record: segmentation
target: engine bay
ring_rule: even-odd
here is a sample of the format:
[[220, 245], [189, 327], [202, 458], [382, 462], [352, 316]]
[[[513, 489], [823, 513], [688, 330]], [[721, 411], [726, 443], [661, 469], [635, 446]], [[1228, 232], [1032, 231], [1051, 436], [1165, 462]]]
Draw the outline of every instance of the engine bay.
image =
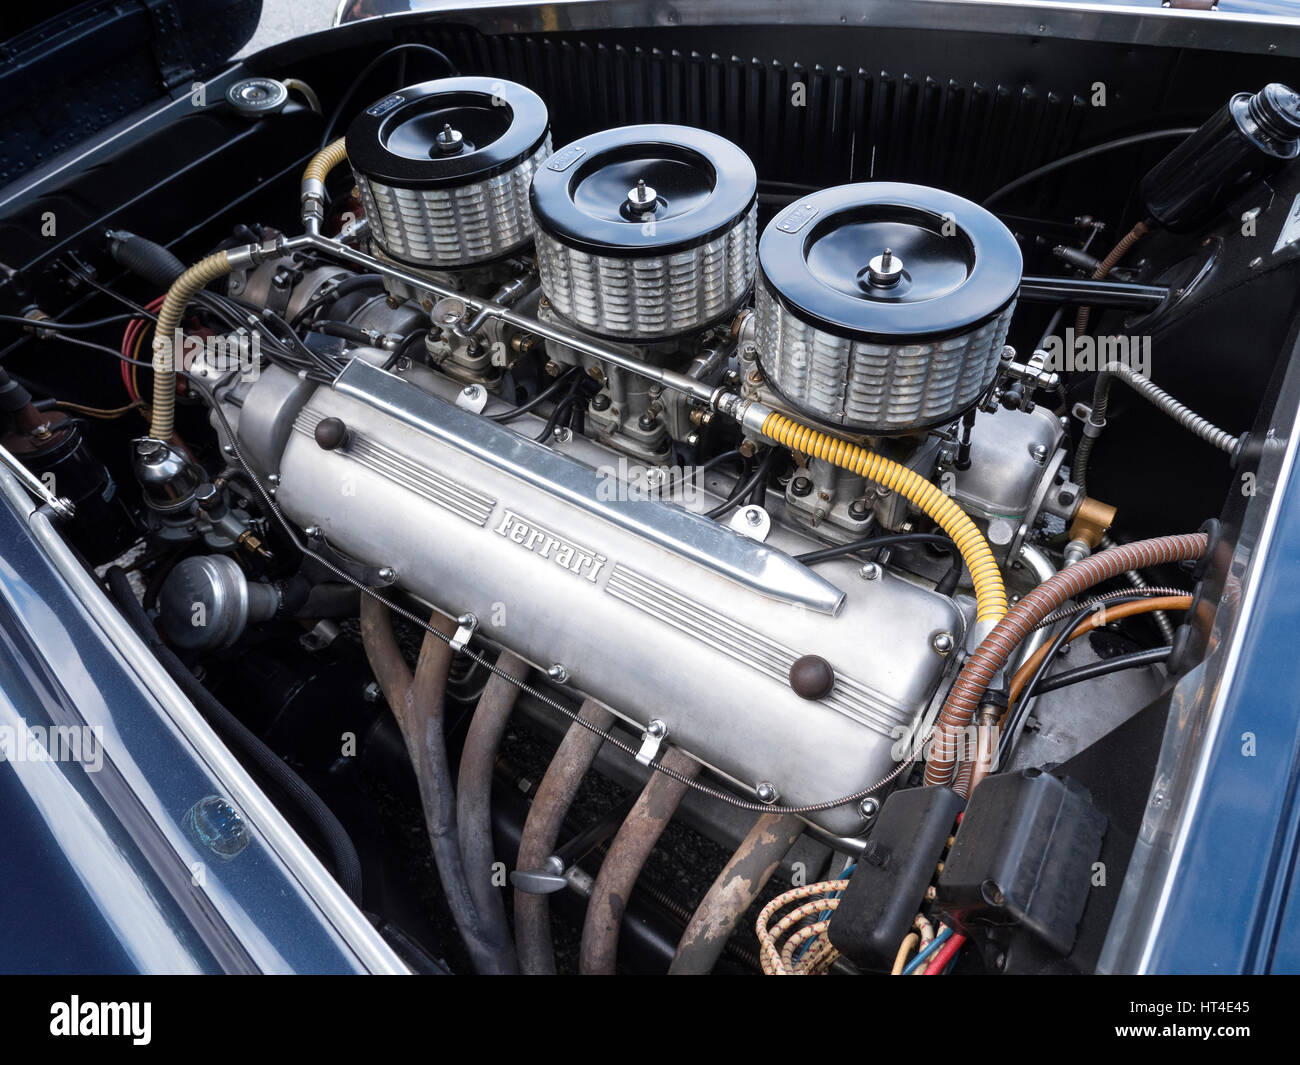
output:
[[[547, 68], [532, 36], [479, 37], [448, 26], [406, 43], [270, 57], [207, 89], [220, 97], [3, 209], [12, 254], [0, 293], [4, 464], [46, 508], [158, 659], [414, 970], [495, 973], [1097, 972], [1116, 900], [1096, 891], [1098, 863], [1119, 883], [1136, 830], [1113, 810], [1111, 738], [1163, 727], [1174, 683], [1203, 661], [1231, 509], [1252, 495], [1291, 329], [1300, 193], [1300, 93], [1230, 68], [1183, 110], [1097, 146], [1041, 106], [1038, 165], [977, 168], [997, 108], [973, 90], [904, 150], [884, 136], [844, 152], [790, 142], [774, 164], [763, 130], [803, 90], [825, 109], [826, 70], [712, 58], [713, 69], [781, 70], [760, 108], [705, 77], [677, 96], [632, 92], [681, 56], [609, 48]], [[577, 71], [608, 95], [605, 121], [590, 120]], [[1150, 758], [1122, 786], [1146, 795], [1156, 768]], [[738, 114], [701, 112], [722, 91]]]

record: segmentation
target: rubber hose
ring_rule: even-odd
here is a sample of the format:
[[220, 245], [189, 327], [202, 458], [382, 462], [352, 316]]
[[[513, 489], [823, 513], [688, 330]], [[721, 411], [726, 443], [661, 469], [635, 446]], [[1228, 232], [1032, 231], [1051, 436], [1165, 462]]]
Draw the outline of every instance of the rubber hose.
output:
[[223, 250], [207, 257], [183, 272], [169, 288], [156, 322], [153, 342], [154, 360], [153, 401], [149, 436], [157, 440], [170, 441], [174, 430], [174, 412], [176, 391], [174, 334], [178, 331], [186, 308], [194, 295], [212, 281], [231, 273], [231, 266], [227, 252]]
[[775, 411], [768, 414], [762, 422], [761, 433], [791, 450], [826, 461], [883, 485], [911, 502], [938, 524], [957, 546], [973, 582], [977, 604], [977, 621], [997, 621], [1007, 613], [1006, 593], [999, 567], [986, 541], [973, 522], [947, 494], [916, 472], [864, 448], [803, 425]]
[[[556, 847], [565, 816], [603, 743], [603, 738], [575, 721], [569, 726], [536, 791], [521, 835], [516, 864], [520, 870], [541, 869]], [[521, 970], [529, 975], [550, 975], [556, 972], [551, 934], [549, 897], [517, 889], [514, 894], [515, 931]], [[578, 715], [590, 725], [603, 731], [613, 727], [615, 717], [610, 710], [594, 700], [585, 700]]]
[[798, 816], [774, 813], [761, 815], [718, 876], [693, 914], [680, 940], [673, 960], [668, 971], [670, 975], [704, 975], [710, 973], [744, 914], [754, 902], [803, 831], [804, 823]]
[[[464, 742], [458, 774], [457, 819], [460, 846], [472, 897], [481, 920], [490, 927], [495, 938], [513, 947], [501, 888], [493, 883], [494, 850], [493, 845], [491, 792], [498, 749], [519, 694], [519, 687], [497, 674], [492, 674], [479, 699]], [[503, 651], [495, 664], [510, 677], [523, 681], [530, 669], [529, 664], [508, 651]]]
[[360, 906], [362, 899], [362, 869], [355, 846], [335, 815], [301, 777], [212, 694], [158, 635], [151, 620], [137, 600], [126, 573], [121, 567], [113, 566], [106, 573], [110, 590], [129, 622], [163, 667], [199, 710], [212, 728], [225, 743], [273, 781], [311, 823], [316, 830], [332, 864], [336, 880], [354, 903]]
[[1200, 533], [1161, 537], [1104, 550], [1069, 566], [1030, 591], [993, 628], [963, 666], [944, 703], [934, 728], [925, 769], [926, 785], [949, 785], [957, 758], [958, 736], [972, 721], [987, 688], [1010, 659], [1021, 642], [1047, 614], [1094, 585], [1130, 570], [1203, 557], [1207, 547], [1207, 535]]
[[165, 291], [186, 271], [185, 263], [162, 245], [127, 231], [114, 231], [108, 235], [108, 250], [114, 261], [139, 277], [149, 282], [156, 290]]

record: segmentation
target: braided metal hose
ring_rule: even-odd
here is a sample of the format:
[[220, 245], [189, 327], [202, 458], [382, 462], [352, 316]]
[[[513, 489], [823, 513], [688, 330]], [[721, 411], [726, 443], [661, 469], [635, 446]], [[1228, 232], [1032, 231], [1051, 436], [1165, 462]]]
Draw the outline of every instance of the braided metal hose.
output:
[[176, 386], [176, 349], [181, 319], [192, 297], [213, 280], [228, 275], [232, 268], [228, 253], [223, 250], [204, 258], [181, 274], [169, 289], [158, 315], [153, 341], [153, 364], [154, 374], [150, 437], [168, 442], [173, 435]]
[[[1163, 642], [1168, 646], [1172, 646], [1174, 638], [1174, 627], [1167, 614], [1163, 611], [1154, 611], [1151, 616], [1153, 621], [1160, 630]], [[1150, 591], [1150, 586], [1144, 577], [1135, 570], [1125, 572], [1124, 577], [1133, 589], [1145, 592]], [[1103, 550], [1116, 546], [1115, 541], [1107, 534], [1103, 534], [1098, 544]], [[1177, 591], [1162, 590], [1159, 594], [1182, 594]]]
[[300, 195], [304, 228], [310, 233], [318, 233], [324, 218], [327, 196], [325, 182], [330, 172], [347, 159], [345, 138], [339, 138], [322, 149], [312, 158], [303, 173]]
[[1207, 535], [1200, 533], [1160, 537], [1104, 550], [1064, 569], [1026, 594], [996, 625], [964, 665], [944, 703], [934, 727], [925, 772], [926, 785], [949, 785], [957, 762], [960, 733], [971, 724], [987, 688], [1027, 636], [1043, 618], [1090, 587], [1130, 570], [1202, 557], [1207, 549]]
[[1113, 361], [1102, 368], [1097, 390], [1109, 386], [1108, 377], [1116, 377], [1130, 386], [1140, 395], [1193, 434], [1216, 448], [1229, 454], [1235, 452], [1241, 442], [1239, 438], [1217, 427], [1165, 392], [1147, 377], [1123, 363]]

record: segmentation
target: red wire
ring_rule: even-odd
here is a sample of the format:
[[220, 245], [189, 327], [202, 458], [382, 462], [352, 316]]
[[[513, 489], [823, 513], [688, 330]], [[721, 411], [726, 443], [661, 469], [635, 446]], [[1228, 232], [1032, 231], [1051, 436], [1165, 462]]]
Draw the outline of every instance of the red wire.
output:
[[941, 974], [948, 964], [965, 943], [967, 938], [963, 935], [955, 934], [945, 942], [926, 969], [924, 975], [936, 975]]
[[[121, 349], [124, 359], [121, 363], [121, 376], [129, 397], [133, 402], [140, 397], [132, 385], [131, 372], [131, 364], [125, 360], [131, 358], [135, 342], [141, 331], [148, 327], [148, 320], [143, 318], [134, 318], [128, 324], [124, 333]], [[165, 295], [156, 298], [145, 307], [147, 311], [156, 312], [161, 306], [165, 299]]]

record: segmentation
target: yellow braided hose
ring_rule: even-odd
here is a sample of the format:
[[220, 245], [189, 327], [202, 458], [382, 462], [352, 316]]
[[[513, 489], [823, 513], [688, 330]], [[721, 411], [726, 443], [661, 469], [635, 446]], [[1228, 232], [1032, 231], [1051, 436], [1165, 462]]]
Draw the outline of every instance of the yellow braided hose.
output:
[[867, 478], [899, 494], [935, 521], [954, 541], [971, 576], [975, 591], [978, 620], [997, 622], [1007, 613], [1006, 593], [999, 568], [986, 541], [975, 525], [954, 501], [928, 480], [904, 466], [864, 448], [803, 425], [773, 410], [764, 418], [761, 428], [763, 435], [790, 450], [822, 460]]
[[231, 273], [231, 265], [226, 251], [220, 251], [203, 259], [185, 271], [170, 287], [158, 315], [153, 342], [153, 365], [154, 373], [150, 436], [168, 442], [174, 433], [174, 413], [176, 389], [175, 368], [176, 350], [179, 346], [179, 327], [186, 308], [194, 295], [211, 281]]
[[347, 158], [345, 139], [341, 137], [320, 150], [311, 160], [304, 171], [302, 179], [303, 183], [314, 180], [323, 183], [330, 172]]

